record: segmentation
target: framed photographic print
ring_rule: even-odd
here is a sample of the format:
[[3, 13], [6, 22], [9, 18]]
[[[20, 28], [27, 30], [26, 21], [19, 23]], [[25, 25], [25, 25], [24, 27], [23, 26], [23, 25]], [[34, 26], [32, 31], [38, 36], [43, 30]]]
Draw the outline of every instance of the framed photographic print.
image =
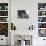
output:
[[25, 18], [29, 18], [29, 16], [26, 11], [27, 10], [18, 10], [17, 13], [17, 18], [22, 18], [20, 19]]

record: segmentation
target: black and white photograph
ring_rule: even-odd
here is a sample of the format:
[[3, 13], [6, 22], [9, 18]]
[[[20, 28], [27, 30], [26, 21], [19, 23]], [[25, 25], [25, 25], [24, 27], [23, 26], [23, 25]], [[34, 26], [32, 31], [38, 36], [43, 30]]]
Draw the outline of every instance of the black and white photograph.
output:
[[45, 10], [46, 8], [46, 3], [38, 3], [38, 10]]
[[18, 10], [17, 13], [17, 17], [19, 18], [23, 18], [24, 20], [24, 18], [28, 19], [29, 17], [29, 16], [26, 11], [27, 10]]
[[46, 22], [46, 17], [38, 17], [38, 22]]

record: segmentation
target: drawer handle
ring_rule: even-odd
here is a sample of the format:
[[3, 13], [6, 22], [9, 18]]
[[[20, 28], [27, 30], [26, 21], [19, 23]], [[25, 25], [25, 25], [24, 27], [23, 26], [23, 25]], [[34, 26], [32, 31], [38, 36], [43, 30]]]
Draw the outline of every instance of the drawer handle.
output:
[[44, 38], [43, 40], [45, 40]]
[[1, 40], [3, 40], [2, 38]]

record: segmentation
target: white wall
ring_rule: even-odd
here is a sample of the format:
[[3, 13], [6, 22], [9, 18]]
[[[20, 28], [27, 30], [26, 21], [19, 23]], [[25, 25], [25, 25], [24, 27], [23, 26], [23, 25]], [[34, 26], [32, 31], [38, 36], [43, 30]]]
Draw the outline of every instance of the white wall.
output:
[[[11, 2], [11, 15], [13, 16], [11, 17], [12, 22], [14, 22], [15, 25], [16, 25], [16, 28], [17, 30], [27, 30], [29, 28], [29, 26], [31, 26], [32, 24], [36, 26], [35, 21], [37, 23], [37, 16], [36, 15], [37, 15], [37, 2], [36, 3], [34, 1], [31, 1], [31, 0], [15, 0], [14, 1], [12, 0], [12, 2]], [[29, 10], [29, 19], [19, 19], [17, 18], [17, 10], [21, 10], [22, 9], [22, 10], [27, 10], [28, 11]], [[32, 3], [33, 2], [33, 3]], [[33, 5], [32, 4], [33, 4]]]
[[[21, 34], [23, 32], [24, 34], [24, 31], [26, 35], [27, 31], [24, 30], [27, 30], [29, 26], [33, 24], [35, 27], [35, 31], [36, 33], [32, 33], [34, 34], [32, 35], [36, 34], [34, 35], [37, 36], [37, 33], [38, 32], [37, 29], [38, 25], [37, 27], [37, 11], [38, 7], [37, 0], [11, 0], [11, 22], [12, 22], [16, 25], [17, 31], [16, 29], [17, 34], [19, 31], [19, 34], [21, 29]], [[20, 9], [24, 10], [22, 9], [29, 10], [29, 14], [30, 18], [28, 19], [18, 19], [17, 16], [17, 10], [22, 10]], [[37, 41], [36, 43], [34, 42], [33, 44], [37, 44]], [[35, 41], [35, 39], [32, 40]], [[29, 32], [29, 34], [30, 34], [30, 33]]]
[[[37, 31], [38, 23], [38, 17], [37, 19], [38, 15], [38, 3], [45, 3], [46, 1], [46, 0], [11, 0], [11, 22], [15, 24], [17, 29], [16, 31], [20, 32], [19, 31], [19, 30], [23, 30], [23, 31], [27, 30], [29, 26], [33, 24], [35, 26], [35, 30], [33, 31], [37, 32], [35, 34], [33, 33], [34, 38], [33, 39], [33, 46], [41, 46], [37, 44], [40, 43], [44, 44], [43, 43], [43, 41], [41, 39], [43, 38], [38, 38], [38, 30]], [[30, 11], [29, 14], [30, 18], [28, 19], [18, 19], [17, 16], [17, 10], [21, 10], [22, 9], [29, 10]], [[37, 37], [35, 37], [36, 35]], [[26, 33], [26, 32], [25, 31], [25, 33]]]

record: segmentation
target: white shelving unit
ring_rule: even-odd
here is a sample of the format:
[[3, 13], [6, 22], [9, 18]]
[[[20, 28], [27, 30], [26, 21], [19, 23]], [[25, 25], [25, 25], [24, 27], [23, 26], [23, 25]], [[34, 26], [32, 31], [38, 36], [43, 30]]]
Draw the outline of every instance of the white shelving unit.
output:
[[[8, 16], [8, 3], [0, 3], [0, 29], [1, 27], [0, 31], [1, 29], [2, 31], [6, 29], [7, 33], [7, 34], [6, 34], [8, 38], [8, 23], [9, 23], [8, 20], [9, 19]], [[3, 30], [3, 28], [4, 28], [4, 29]], [[1, 34], [1, 33], [0, 32], [0, 34]], [[4, 32], [4, 34], [5, 34], [5, 33]], [[2, 35], [3, 35], [3, 34], [2, 33]]]
[[[8, 23], [9, 18], [8, 14], [9, 16], [8, 11], [8, 2], [6, 3], [2, 3], [4, 2], [0, 3], [0, 26], [1, 30], [0, 28], [1, 32], [0, 30], [0, 37], [1, 35], [0, 40], [0, 45], [8, 45], [8, 27], [9, 21]], [[6, 6], [6, 7], [5, 8], [5, 6]], [[4, 29], [3, 30], [3, 28], [4, 28]], [[5, 33], [4, 34], [4, 32], [5, 32]]]
[[45, 15], [43, 16], [37, 16], [40, 17], [46, 17]]
[[[44, 34], [42, 34], [39, 32], [44, 31], [45, 31], [46, 34], [46, 3], [39, 3], [38, 6], [38, 29], [39, 33], [41, 36], [40, 37], [46, 37], [46, 35]], [[40, 9], [41, 8], [43, 9]], [[42, 35], [43, 35], [44, 36], [42, 36]]]

